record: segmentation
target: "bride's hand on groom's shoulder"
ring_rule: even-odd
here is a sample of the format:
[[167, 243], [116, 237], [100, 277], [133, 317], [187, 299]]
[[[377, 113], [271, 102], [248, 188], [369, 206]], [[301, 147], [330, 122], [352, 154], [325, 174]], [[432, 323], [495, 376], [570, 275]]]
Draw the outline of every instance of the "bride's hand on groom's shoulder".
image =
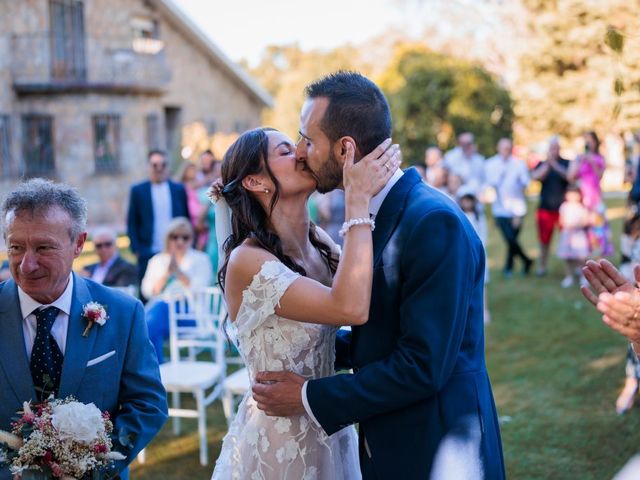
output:
[[302, 400], [302, 387], [305, 381], [305, 378], [292, 372], [282, 371], [280, 372], [261, 372], [257, 373], [252, 388], [253, 397], [257, 404], [258, 408], [270, 416], [288, 416], [299, 415], [305, 413], [304, 406]]

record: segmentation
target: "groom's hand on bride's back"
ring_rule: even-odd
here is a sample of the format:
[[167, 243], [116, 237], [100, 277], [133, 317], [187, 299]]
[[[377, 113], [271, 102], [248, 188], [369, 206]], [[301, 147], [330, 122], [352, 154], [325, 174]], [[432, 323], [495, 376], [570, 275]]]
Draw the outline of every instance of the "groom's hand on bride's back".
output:
[[258, 408], [270, 416], [288, 416], [299, 415], [305, 413], [304, 406], [302, 400], [302, 387], [305, 381], [305, 378], [294, 373], [285, 371], [278, 372], [260, 372], [256, 374], [255, 381], [252, 387], [253, 398], [257, 403]]

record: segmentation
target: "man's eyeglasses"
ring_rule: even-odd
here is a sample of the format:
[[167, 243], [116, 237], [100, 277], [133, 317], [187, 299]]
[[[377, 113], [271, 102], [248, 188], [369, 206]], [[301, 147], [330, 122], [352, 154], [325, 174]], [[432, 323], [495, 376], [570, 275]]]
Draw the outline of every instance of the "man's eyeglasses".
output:
[[162, 170], [166, 168], [167, 166], [167, 162], [154, 162], [149, 165], [155, 170]]
[[170, 234], [169, 237], [169, 238], [174, 241], [180, 239], [183, 241], [187, 242], [191, 240], [192, 237], [189, 235]]
[[96, 243], [94, 245], [95, 249], [109, 248], [113, 246], [113, 242], [109, 241], [108, 242]]

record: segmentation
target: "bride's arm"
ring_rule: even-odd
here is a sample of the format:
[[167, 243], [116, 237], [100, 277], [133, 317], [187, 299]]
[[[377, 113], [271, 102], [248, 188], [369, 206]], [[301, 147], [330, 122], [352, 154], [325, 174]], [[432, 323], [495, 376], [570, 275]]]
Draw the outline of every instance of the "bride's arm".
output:
[[[294, 281], [281, 298], [276, 310], [277, 314], [286, 318], [303, 322], [337, 325], [363, 325], [368, 318], [372, 282], [373, 256], [372, 237], [370, 224], [353, 225], [345, 235], [344, 247], [333, 284], [330, 288], [308, 277], [300, 277]], [[356, 164], [353, 163], [353, 146], [349, 143], [347, 147], [349, 158], [345, 163], [344, 174], [346, 219], [369, 218], [368, 206], [370, 198], [382, 188], [399, 165], [399, 156], [397, 148], [391, 148], [384, 152], [389, 143], [383, 144]], [[277, 258], [261, 248], [245, 245], [235, 250], [230, 258], [227, 275], [230, 309], [237, 312], [244, 288], [249, 285], [264, 263]], [[382, 166], [389, 161], [389, 168]]]

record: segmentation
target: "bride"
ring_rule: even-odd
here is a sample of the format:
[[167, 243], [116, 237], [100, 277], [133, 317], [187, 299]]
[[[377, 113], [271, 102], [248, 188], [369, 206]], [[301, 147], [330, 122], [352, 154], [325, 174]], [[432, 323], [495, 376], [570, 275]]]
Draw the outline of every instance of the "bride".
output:
[[[369, 201], [387, 182], [400, 163], [399, 149], [388, 140], [354, 165], [354, 144], [345, 141], [346, 162], [344, 166], [345, 218], [355, 222], [345, 222], [343, 250], [338, 263], [339, 249], [325, 233], [310, 222], [306, 203], [318, 184], [313, 173], [296, 156], [296, 146], [287, 136], [274, 129], [259, 128], [244, 133], [226, 152], [222, 167], [222, 183], [211, 188], [213, 196], [226, 201], [231, 213], [231, 235], [225, 244], [225, 261], [219, 274], [231, 322], [230, 330], [252, 378], [261, 370], [289, 370], [310, 379], [334, 374], [334, 347], [337, 328], [347, 325], [361, 325], [367, 321], [371, 294], [373, 255]], [[211, 479], [360, 479], [357, 435], [352, 425], [329, 437], [306, 414], [290, 417], [269, 417], [259, 410], [250, 392], [244, 397], [224, 441]]]

